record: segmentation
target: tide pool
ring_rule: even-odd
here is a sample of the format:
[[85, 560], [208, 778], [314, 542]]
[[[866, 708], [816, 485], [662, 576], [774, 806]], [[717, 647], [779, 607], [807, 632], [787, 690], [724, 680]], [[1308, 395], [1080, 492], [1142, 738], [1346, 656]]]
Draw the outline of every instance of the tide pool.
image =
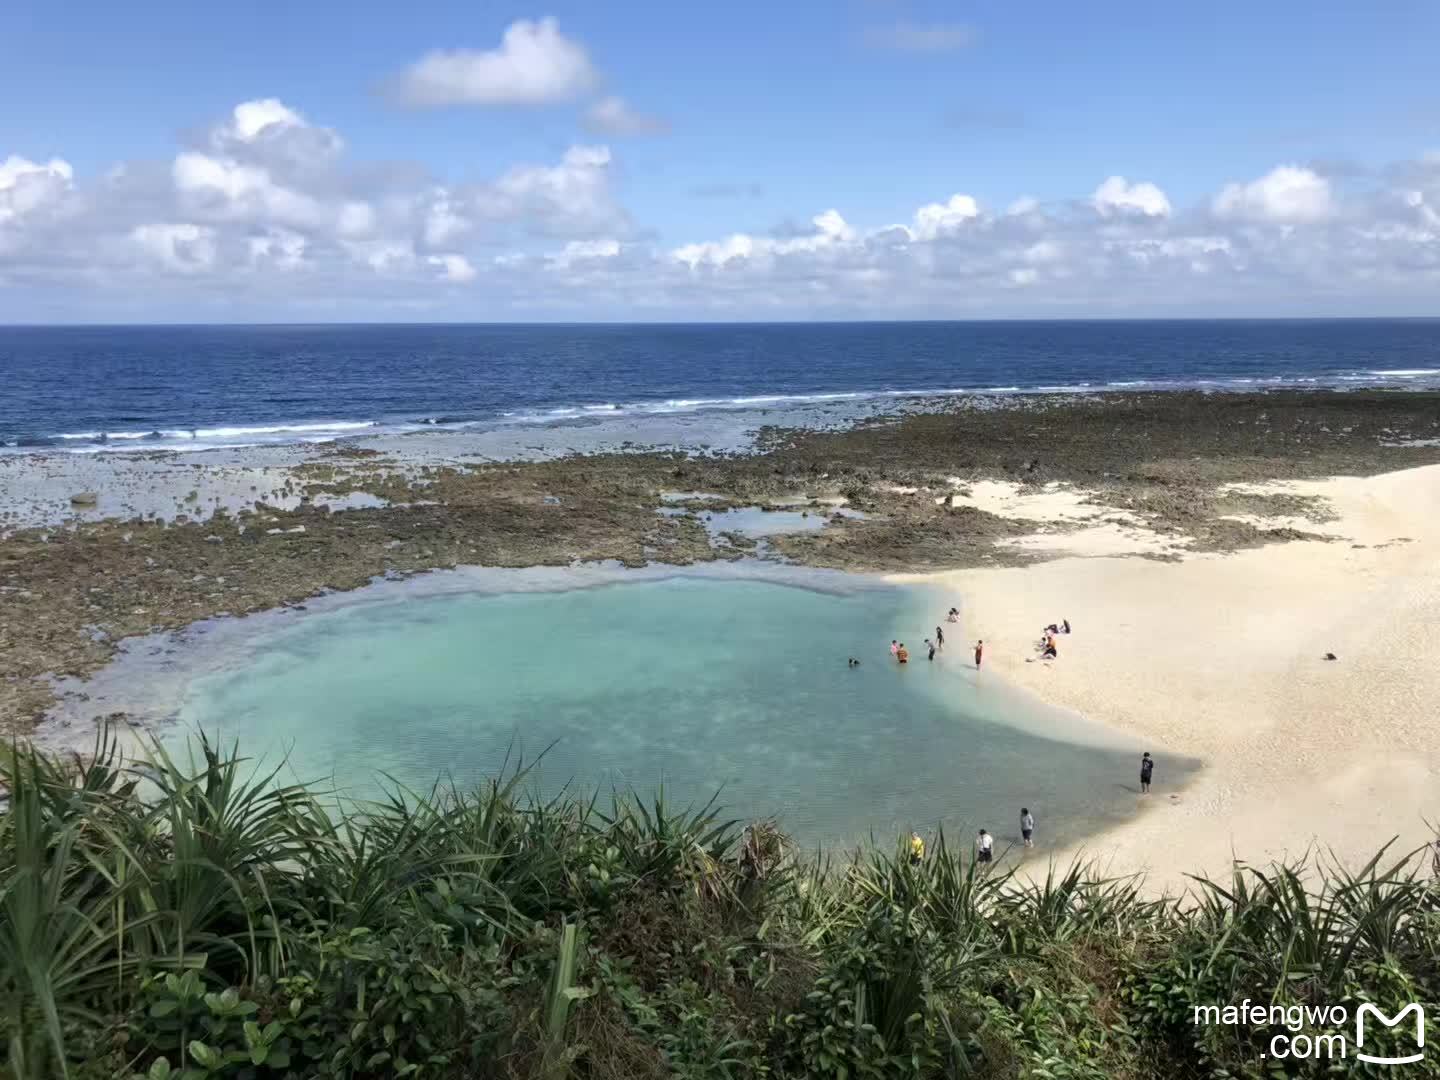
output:
[[[886, 586], [822, 589], [768, 580], [679, 575], [552, 591], [461, 593], [336, 606], [272, 628], [233, 661], [187, 681], [172, 744], [198, 729], [223, 737], [302, 780], [330, 780], [346, 795], [374, 796], [388, 777], [419, 791], [440, 779], [473, 786], [519, 760], [538, 763], [526, 781], [542, 794], [632, 787], [647, 795], [663, 784], [670, 802], [704, 802], [715, 794], [732, 817], [776, 816], [801, 842], [833, 844], [943, 826], [966, 837], [983, 825], [1005, 842], [1015, 833], [1021, 806], [1032, 809], [1045, 846], [1076, 839], [1135, 812], [1138, 750], [1018, 697], [988, 673], [974, 673], [957, 624], [948, 650], [929, 663], [923, 643], [940, 620], [933, 594]], [[888, 654], [892, 637], [907, 643], [913, 660], [902, 668]]]

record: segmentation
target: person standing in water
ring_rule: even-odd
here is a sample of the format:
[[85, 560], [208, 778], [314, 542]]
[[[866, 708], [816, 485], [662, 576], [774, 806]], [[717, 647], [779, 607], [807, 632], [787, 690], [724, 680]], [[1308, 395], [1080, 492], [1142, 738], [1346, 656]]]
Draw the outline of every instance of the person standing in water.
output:
[[1140, 775], [1141, 793], [1146, 794], [1150, 793], [1151, 784], [1154, 762], [1149, 752], [1144, 752], [1142, 758]]
[[900, 643], [896, 652], [896, 660], [900, 665], [908, 664], [909, 655], [907, 650], [903, 643]]
[[977, 860], [981, 863], [991, 863], [993, 854], [993, 838], [983, 827], [979, 831], [976, 844]]
[[891, 655], [894, 656], [898, 653], [900, 646], [897, 640], [893, 639], [890, 648]]
[[983, 653], [983, 640], [977, 640], [974, 650], [974, 663], [977, 670], [981, 668]]
[[944, 641], [943, 629], [938, 625], [935, 629], [935, 639], [937, 650], [943, 651]]
[[1033, 843], [1034, 819], [1028, 808], [1022, 808], [1021, 812], [1020, 821], [1021, 830], [1024, 847], [1029, 848], [1034, 847]]
[[936, 646], [930, 639], [926, 639], [925, 643], [928, 649], [928, 660], [933, 662], [936, 654]]

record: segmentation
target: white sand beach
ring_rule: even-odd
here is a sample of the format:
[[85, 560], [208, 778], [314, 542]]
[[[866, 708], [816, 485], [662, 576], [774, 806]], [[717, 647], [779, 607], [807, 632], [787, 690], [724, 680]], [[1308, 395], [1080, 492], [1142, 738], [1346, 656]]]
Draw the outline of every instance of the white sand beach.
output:
[[[1440, 664], [1432, 651], [1440, 625], [1440, 465], [1371, 477], [1268, 485], [1263, 490], [1323, 496], [1338, 517], [1325, 525], [1283, 521], [1334, 539], [1283, 543], [1226, 555], [1194, 554], [1175, 562], [1116, 556], [1115, 551], [1166, 550], [1164, 540], [1115, 520], [1020, 542], [1078, 553], [1030, 567], [957, 571], [918, 578], [938, 587], [938, 611], [960, 601], [968, 641], [986, 640], [984, 677], [1004, 679], [1133, 737], [1137, 769], [1120, 780], [1138, 789], [1138, 762], [1143, 749], [1158, 757], [1153, 791], [1135, 820], [1090, 841], [1085, 850], [1113, 872], [1143, 872], [1151, 888], [1183, 889], [1191, 872], [1225, 873], [1233, 857], [1260, 864], [1320, 846], [1348, 863], [1362, 862], [1394, 836], [1396, 855], [1434, 837], [1426, 821], [1440, 821]], [[1069, 618], [1075, 633], [1060, 638], [1058, 661], [1031, 661], [1041, 626]], [[1203, 769], [1183, 791], [1166, 787], [1166, 752], [1201, 758]], [[1016, 492], [987, 491], [975, 496], [1016, 501]], [[1039, 495], [1053, 504], [1065, 493]]]

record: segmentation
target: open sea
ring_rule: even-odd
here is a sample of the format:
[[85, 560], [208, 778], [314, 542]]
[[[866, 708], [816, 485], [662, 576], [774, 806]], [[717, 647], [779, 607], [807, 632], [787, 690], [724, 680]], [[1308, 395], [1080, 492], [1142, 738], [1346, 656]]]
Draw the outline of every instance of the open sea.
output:
[[1277, 388], [1440, 387], [1440, 319], [1401, 320], [1145, 321], [642, 325], [473, 325], [0, 327], [0, 447], [10, 452], [205, 449], [444, 429], [579, 425], [603, 419], [794, 407], [959, 394], [1197, 388], [1220, 391]]

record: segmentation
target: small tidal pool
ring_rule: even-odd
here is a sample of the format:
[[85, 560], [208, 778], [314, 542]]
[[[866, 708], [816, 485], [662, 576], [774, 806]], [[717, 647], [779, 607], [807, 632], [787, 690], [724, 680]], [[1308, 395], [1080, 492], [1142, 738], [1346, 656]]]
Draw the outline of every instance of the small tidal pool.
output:
[[[834, 845], [939, 825], [967, 839], [983, 825], [1004, 845], [1016, 836], [1020, 807], [1030, 807], [1047, 848], [1134, 814], [1137, 751], [1017, 696], [988, 673], [974, 673], [956, 624], [950, 650], [928, 663], [924, 646], [945, 606], [931, 592], [870, 585], [835, 591], [773, 581], [685, 575], [554, 591], [462, 593], [339, 606], [272, 629], [236, 659], [188, 682], [171, 739], [177, 745], [197, 729], [239, 740], [242, 752], [285, 767], [298, 780], [330, 780], [347, 795], [377, 795], [386, 776], [419, 791], [441, 778], [474, 785], [522, 757], [528, 764], [544, 751], [526, 782], [547, 796], [567, 786], [586, 793], [630, 786], [649, 796], [661, 784], [672, 803], [704, 802], [717, 792], [730, 817], [773, 815], [802, 843]], [[892, 637], [906, 642], [913, 660], [902, 669], [888, 655]]]

